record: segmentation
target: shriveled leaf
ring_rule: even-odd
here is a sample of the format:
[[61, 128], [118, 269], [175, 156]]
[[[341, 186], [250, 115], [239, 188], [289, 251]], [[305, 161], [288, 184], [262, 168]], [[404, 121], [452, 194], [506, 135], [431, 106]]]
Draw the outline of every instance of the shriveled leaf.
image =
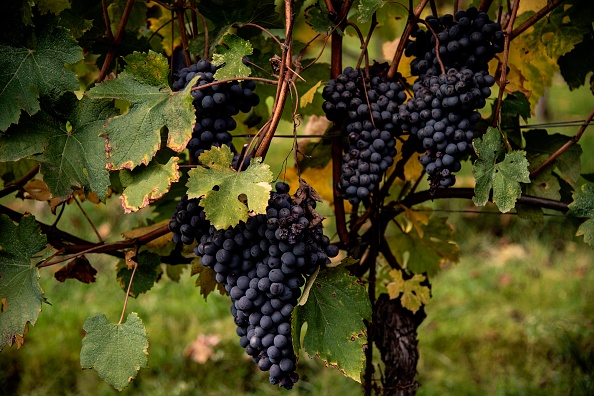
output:
[[36, 266], [31, 263], [32, 256], [46, 247], [46, 236], [41, 234], [34, 217], [29, 215], [24, 216], [17, 226], [6, 215], [0, 215], [0, 351], [6, 346], [11, 346], [16, 342], [20, 347], [28, 323], [34, 325], [41, 310], [42, 303], [46, 301], [39, 283], [39, 272]]
[[[232, 154], [228, 146], [219, 147], [214, 147], [200, 155], [199, 161], [209, 168], [200, 167], [192, 169], [189, 173], [189, 180], [187, 184], [189, 198], [202, 198], [200, 205], [204, 207], [207, 219], [218, 229], [225, 229], [247, 219], [248, 209], [257, 213], [265, 212], [271, 188], [270, 184], [273, 176], [268, 165], [261, 162], [261, 158], [252, 158], [250, 164], [246, 170], [238, 172], [231, 168]], [[241, 196], [247, 197], [247, 203], [241, 202]]]
[[250, 68], [243, 64], [242, 60], [244, 56], [251, 55], [253, 52], [252, 44], [248, 41], [244, 40], [233, 34], [228, 34], [223, 37], [223, 41], [226, 46], [221, 46], [213, 56], [212, 63], [217, 66], [225, 64], [225, 66], [217, 70], [214, 76], [215, 79], [220, 80], [224, 79], [245, 77], [249, 76], [251, 72]]
[[407, 268], [415, 274], [427, 273], [428, 276], [433, 276], [440, 270], [440, 266], [444, 261], [459, 262], [459, 250], [457, 245], [453, 239], [453, 230], [445, 217], [431, 216], [427, 225], [422, 225], [423, 232], [421, 237], [414, 226], [409, 231], [398, 228], [397, 231], [387, 236], [388, 242], [399, 263]]
[[83, 327], [86, 334], [82, 341], [82, 347], [80, 357], [81, 368], [93, 368], [101, 378], [118, 390], [124, 389], [136, 376], [140, 368], [148, 368], [148, 341], [144, 324], [135, 312], [128, 314], [126, 321], [121, 324], [111, 324], [102, 313], [87, 319]]
[[473, 167], [473, 174], [476, 181], [474, 203], [478, 206], [484, 206], [489, 199], [489, 193], [493, 189], [493, 201], [504, 214], [514, 208], [516, 200], [521, 196], [521, 189], [520, 182], [530, 183], [528, 167], [525, 151], [513, 151], [506, 154], [503, 162], [496, 162], [498, 157], [503, 151], [503, 143], [499, 131], [495, 128], [489, 128], [486, 134], [481, 138], [474, 139], [473, 144], [478, 157]]
[[421, 306], [427, 303], [430, 299], [430, 290], [428, 286], [420, 284], [427, 278], [424, 275], [416, 274], [410, 279], [404, 281], [402, 271], [398, 270], [391, 270], [389, 273], [392, 279], [387, 285], [387, 290], [391, 300], [399, 297], [402, 293], [401, 300], [402, 306], [415, 314]]
[[[138, 264], [130, 290], [130, 296], [136, 298], [141, 294], [146, 292], [151, 289], [157, 280], [159, 275], [157, 270], [160, 264], [160, 256], [151, 252], [144, 251], [139, 253], [136, 259]], [[133, 268], [128, 268], [127, 264], [120, 267], [117, 273], [117, 278], [123, 290], [126, 291], [130, 282], [131, 276], [133, 272]]]
[[178, 181], [180, 176], [178, 164], [179, 157], [171, 157], [167, 163], [162, 165], [155, 161], [153, 161], [147, 166], [138, 167], [132, 171], [124, 169], [120, 173], [120, 179], [125, 189], [120, 197], [125, 213], [133, 212], [143, 208], [162, 197], [169, 189], [172, 182]]
[[46, 183], [41, 180], [37, 179], [33, 179], [26, 183], [23, 188], [29, 195], [32, 198], [39, 201], [47, 201], [51, 198], [51, 194], [48, 187]]
[[75, 279], [86, 284], [96, 281], [95, 275], [97, 274], [97, 270], [91, 265], [87, 258], [83, 255], [74, 259], [54, 273], [54, 277], [60, 282], [63, 282], [67, 279]]
[[365, 23], [371, 20], [373, 13], [374, 13], [383, 7], [387, 3], [383, 0], [361, 0], [358, 7], [358, 14], [357, 21], [360, 23]]
[[579, 218], [587, 218], [587, 220], [578, 227], [577, 236], [584, 235], [584, 242], [585, 242], [594, 248], [594, 184], [585, 184], [581, 186], [580, 191], [576, 191], [573, 196], [574, 200], [569, 206], [569, 210], [567, 215]]
[[295, 349], [299, 349], [303, 325], [307, 322], [307, 330], [304, 337], [302, 346], [309, 355], [318, 357], [328, 366], [336, 368], [345, 375], [359, 382], [364, 360], [364, 347], [367, 342], [367, 338], [365, 320], [371, 320], [371, 308], [366, 291], [348, 271], [342, 268], [331, 268], [320, 272], [312, 284], [307, 301], [303, 306], [296, 307], [293, 314], [293, 338]]
[[[133, 229], [123, 233], [122, 236], [127, 239], [132, 239], [137, 238], [162, 227], [169, 223], [169, 219], [167, 219], [151, 225], [150, 225]], [[156, 249], [164, 247], [167, 243], [171, 241], [171, 235], [172, 234], [168, 233], [147, 243], [146, 246], [151, 249]]]
[[214, 270], [208, 267], [203, 266], [200, 262], [200, 258], [197, 258], [192, 261], [191, 276], [198, 275], [195, 283], [196, 287], [200, 287], [200, 293], [204, 298], [206, 302], [208, 295], [216, 289], [220, 294], [225, 295], [226, 291], [223, 285], [217, 282], [216, 281], [215, 276], [216, 274]]
[[329, 13], [326, 8], [321, 6], [320, 1], [311, 5], [305, 9], [305, 20], [308, 25], [317, 33], [323, 33], [321, 34], [329, 33], [334, 26], [330, 19]]
[[103, 126], [108, 118], [115, 115], [116, 111], [111, 101], [99, 100], [91, 100], [84, 98], [77, 106], [70, 118], [72, 130], [68, 131], [64, 123], [59, 131], [53, 133], [43, 154], [37, 158], [41, 163], [41, 172], [54, 197], [65, 198], [72, 194], [72, 190], [84, 187], [87, 192], [94, 191], [103, 202], [110, 186], [109, 173], [105, 168], [106, 164], [105, 153], [105, 139], [99, 136], [103, 131]]
[[56, 98], [66, 92], [78, 89], [79, 84], [75, 74], [65, 68], [63, 64], [72, 64], [82, 59], [82, 50], [67, 30], [58, 26], [58, 19], [52, 15], [37, 19], [35, 26], [36, 40], [33, 45], [14, 46], [0, 45], [0, 115], [0, 131], [6, 131], [10, 125], [18, 123], [22, 109], [31, 116], [40, 110], [39, 97], [44, 96]]
[[130, 103], [129, 113], [111, 118], [105, 129], [107, 134], [108, 169], [132, 169], [141, 164], [148, 164], [159, 148], [161, 143], [160, 132], [162, 127], [167, 127], [169, 132], [167, 146], [175, 151], [182, 151], [190, 139], [195, 118], [190, 91], [195, 82], [191, 82], [183, 91], [173, 92], [168, 85], [169, 69], [167, 58], [150, 50], [148, 55], [136, 52], [124, 58], [127, 64], [124, 71], [115, 79], [102, 82], [89, 90], [89, 97], [96, 99], [121, 99]]

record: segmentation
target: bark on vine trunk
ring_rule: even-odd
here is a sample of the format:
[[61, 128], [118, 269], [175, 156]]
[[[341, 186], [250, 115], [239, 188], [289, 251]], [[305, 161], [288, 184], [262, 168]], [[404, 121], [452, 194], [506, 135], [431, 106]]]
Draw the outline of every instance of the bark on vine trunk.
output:
[[414, 314], [407, 309], [402, 307], [399, 299], [391, 300], [387, 294], [381, 294], [376, 302], [373, 315], [374, 331], [374, 341], [381, 354], [385, 367], [382, 380], [383, 390], [382, 394], [386, 396], [408, 396], [415, 395], [420, 385], [415, 379], [417, 364], [419, 356], [417, 334], [418, 327], [426, 316], [423, 307]]

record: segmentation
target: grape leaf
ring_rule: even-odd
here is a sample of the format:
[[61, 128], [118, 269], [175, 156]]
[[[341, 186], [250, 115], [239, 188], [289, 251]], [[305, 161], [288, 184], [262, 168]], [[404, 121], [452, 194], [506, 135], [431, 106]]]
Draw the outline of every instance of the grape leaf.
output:
[[[154, 253], [148, 251], [144, 251], [139, 253], [136, 259], [138, 264], [130, 290], [130, 296], [136, 298], [141, 294], [146, 292], [151, 289], [157, 280], [159, 275], [157, 270], [160, 264], [160, 256]], [[120, 267], [117, 273], [117, 279], [124, 292], [128, 288], [133, 270], [126, 265], [120, 264]]]
[[373, 14], [384, 6], [387, 3], [383, 0], [361, 0], [358, 6], [358, 14], [357, 21], [360, 23], [365, 23], [371, 20]]
[[391, 270], [389, 273], [392, 279], [387, 285], [387, 290], [391, 300], [399, 297], [402, 293], [401, 301], [401, 305], [415, 314], [421, 306], [427, 303], [430, 299], [430, 289], [425, 285], [420, 285], [426, 278], [424, 275], [416, 274], [410, 279], [404, 281], [402, 271], [398, 270]]
[[91, 265], [87, 258], [83, 255], [74, 259], [54, 273], [54, 278], [60, 282], [63, 282], [67, 279], [75, 279], [84, 283], [91, 283], [96, 281], [95, 275], [97, 274], [97, 270]]
[[22, 160], [14, 161], [0, 162], [0, 177], [5, 185], [12, 183], [20, 179], [24, 176], [36, 166], [37, 162], [32, 160], [26, 159], [20, 159]]
[[214, 270], [208, 267], [203, 266], [200, 262], [200, 258], [197, 258], [192, 261], [191, 276], [198, 275], [195, 283], [196, 287], [200, 287], [200, 293], [204, 298], [206, 302], [208, 295], [216, 289], [222, 295], [227, 294], [224, 286], [216, 281], [215, 276], [216, 274]]
[[[220, 148], [214, 147], [200, 155], [199, 161], [209, 168], [198, 167], [189, 171], [189, 180], [187, 184], [189, 198], [202, 198], [200, 205], [204, 207], [207, 218], [216, 229], [225, 229], [247, 219], [248, 209], [257, 213], [265, 213], [271, 187], [272, 174], [267, 164], [263, 164], [261, 158], [252, 158], [250, 164], [246, 170], [238, 172], [230, 167], [233, 155], [227, 145]], [[247, 205], [240, 200], [242, 194], [247, 198]], [[213, 189], [218, 186], [217, 190]]]
[[308, 25], [317, 33], [325, 34], [329, 33], [334, 26], [330, 19], [329, 12], [325, 7], [322, 9], [320, 2], [316, 2], [305, 9], [305, 20]]
[[314, 97], [318, 89], [321, 85], [323, 81], [319, 81], [305, 93], [301, 96], [300, 101], [300, 107], [306, 107], [308, 104], [313, 103]]
[[249, 76], [251, 72], [250, 68], [243, 64], [242, 60], [244, 56], [251, 55], [253, 52], [252, 44], [248, 41], [244, 40], [233, 34], [227, 34], [223, 37], [223, 41], [226, 45], [226, 47], [220, 46], [217, 53], [213, 54], [212, 64], [216, 66], [225, 64], [225, 66], [217, 70], [214, 76], [215, 79], [220, 80], [224, 79], [245, 77]]
[[525, 94], [519, 91], [507, 95], [505, 99], [503, 100], [501, 108], [501, 112], [506, 114], [510, 116], [521, 116], [526, 123], [530, 116], [530, 104]]
[[65, 68], [63, 64], [72, 64], [82, 59], [82, 50], [66, 29], [57, 26], [58, 18], [51, 16], [47, 16], [37, 21], [35, 29], [37, 38], [35, 46], [16, 46], [0, 45], [0, 115], [0, 131], [6, 131], [10, 125], [18, 123], [22, 109], [31, 116], [40, 110], [38, 98], [42, 96], [57, 97], [68, 91], [78, 90], [79, 84], [75, 74]]
[[416, 226], [406, 230], [398, 228], [399, 232], [387, 236], [390, 246], [400, 264], [416, 274], [427, 273], [428, 276], [434, 276], [440, 269], [440, 264], [445, 261], [459, 262], [459, 251], [458, 247], [452, 238], [453, 230], [447, 222], [445, 217], [431, 216], [427, 225], [419, 225], [423, 230], [421, 238]]
[[168, 85], [169, 69], [167, 58], [150, 50], [148, 55], [136, 52], [124, 58], [127, 63], [124, 71], [115, 79], [102, 82], [89, 90], [89, 97], [96, 99], [123, 99], [130, 103], [129, 113], [111, 118], [105, 129], [107, 134], [108, 169], [132, 169], [140, 164], [148, 164], [159, 148], [161, 142], [160, 131], [165, 125], [169, 131], [167, 146], [177, 152], [182, 151], [191, 137], [195, 117], [190, 90], [196, 81], [192, 81], [182, 92], [172, 92]]
[[132, 171], [124, 169], [120, 173], [120, 179], [125, 189], [120, 198], [126, 214], [143, 208], [162, 197], [169, 189], [172, 182], [178, 181], [180, 176], [178, 164], [179, 157], [171, 157], [169, 161], [163, 165], [153, 161], [147, 166], [138, 167]]
[[[526, 143], [526, 147], [527, 155], [531, 168], [535, 168], [547, 159], [572, 138], [561, 134], [555, 134], [549, 135], [546, 130], [531, 130], [523, 133]], [[581, 167], [581, 163], [580, 159], [583, 151], [579, 144], [575, 144], [571, 146], [552, 162], [553, 167], [558, 169], [559, 173], [563, 179], [571, 185], [575, 184], [580, 176]]]
[[54, 197], [65, 198], [69, 196], [73, 190], [84, 187], [86, 191], [95, 191], [101, 201], [105, 201], [109, 185], [109, 173], [105, 168], [106, 163], [105, 154], [105, 139], [99, 136], [102, 131], [106, 119], [117, 113], [111, 101], [82, 99], [78, 104], [70, 119], [72, 130], [68, 131], [64, 122], [59, 132], [53, 132], [49, 139], [47, 148], [41, 156], [35, 158], [41, 162], [41, 172]]
[[42, 152], [48, 144], [52, 135], [57, 135], [62, 134], [63, 123], [53, 117], [43, 110], [32, 116], [24, 115], [18, 125], [12, 125], [4, 134], [0, 134], [0, 161], [16, 161], [23, 158], [29, 157]]
[[303, 325], [307, 322], [307, 330], [303, 339], [303, 347], [310, 356], [315, 356], [322, 360], [326, 365], [336, 368], [346, 376], [359, 382], [364, 360], [364, 353], [363, 349], [367, 341], [366, 327], [365, 320], [371, 320], [371, 308], [365, 288], [344, 268], [330, 268], [319, 272], [312, 284], [306, 303], [295, 308], [293, 315], [293, 336], [294, 348], [298, 351], [302, 337]]
[[524, 151], [513, 151], [506, 154], [502, 162], [497, 163], [497, 157], [502, 153], [504, 146], [499, 131], [495, 128], [490, 127], [484, 136], [473, 141], [474, 148], [478, 158], [473, 165], [473, 174], [476, 181], [474, 202], [476, 206], [484, 206], [489, 199], [489, 193], [493, 188], [493, 201], [503, 214], [514, 208], [516, 200], [521, 196], [520, 182], [530, 183], [528, 167], [529, 165]]
[[592, 34], [585, 34], [582, 42], [575, 45], [575, 46], [571, 51], [560, 57], [559, 56], [558, 63], [561, 74], [571, 90], [575, 89], [586, 83], [586, 77], [590, 72], [594, 71], [594, 51], [590, 50], [594, 47], [594, 39], [592, 38]]
[[41, 310], [41, 304], [47, 301], [39, 284], [39, 272], [37, 267], [31, 263], [31, 257], [46, 247], [46, 236], [41, 234], [33, 216], [25, 215], [17, 226], [6, 215], [0, 215], [0, 351], [6, 346], [12, 346], [15, 341], [19, 347], [22, 343], [28, 322], [34, 325]]
[[109, 323], [105, 315], [101, 314], [88, 318], [83, 326], [86, 334], [82, 341], [82, 346], [80, 358], [81, 368], [93, 368], [101, 378], [120, 391], [128, 385], [136, 376], [139, 369], [148, 367], [148, 341], [144, 324], [135, 312], [128, 314], [126, 321], [121, 324], [115, 324]]
[[581, 191], [576, 191], [573, 196], [574, 200], [569, 206], [569, 210], [567, 215], [579, 218], [588, 218], [579, 227], [576, 234], [577, 236], [584, 235], [584, 242], [594, 248], [594, 184], [585, 184], [581, 186]]
[[44, 14], [50, 12], [57, 15], [66, 9], [68, 9], [71, 7], [70, 0], [37, 0], [36, 5], [41, 14]]
[[171, 56], [174, 48], [183, 46], [177, 18], [171, 21], [171, 12], [162, 6], [154, 2], [151, 1], [146, 5], [150, 8], [159, 10], [155, 17], [151, 17], [147, 18], [148, 23], [148, 27], [152, 32], [157, 37], [150, 42], [154, 44], [153, 40], [159, 40], [159, 43], [167, 56]]

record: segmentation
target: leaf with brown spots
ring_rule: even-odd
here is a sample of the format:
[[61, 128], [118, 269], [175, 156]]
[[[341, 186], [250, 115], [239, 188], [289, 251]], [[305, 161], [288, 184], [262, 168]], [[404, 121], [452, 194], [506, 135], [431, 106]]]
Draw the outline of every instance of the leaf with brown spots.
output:
[[[328, 366], [335, 367], [345, 375], [359, 382], [364, 360], [364, 350], [367, 340], [365, 320], [371, 320], [371, 308], [366, 291], [345, 268], [330, 268], [320, 272], [311, 284], [308, 298], [304, 305], [297, 306], [293, 314], [293, 337], [294, 349], [298, 350], [302, 346], [310, 356], [316, 356]], [[308, 326], [301, 346], [302, 328], [306, 322]]]

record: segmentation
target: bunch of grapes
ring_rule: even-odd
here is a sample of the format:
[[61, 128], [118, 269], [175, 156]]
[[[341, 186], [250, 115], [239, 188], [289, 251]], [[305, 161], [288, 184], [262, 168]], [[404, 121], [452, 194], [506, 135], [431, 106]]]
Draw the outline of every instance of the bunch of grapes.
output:
[[437, 36], [439, 56], [446, 69], [454, 68], [460, 70], [467, 68], [475, 72], [482, 71], [488, 71], [488, 62], [498, 53], [503, 51], [504, 37], [500, 24], [489, 19], [488, 14], [472, 7], [465, 11], [460, 9], [454, 16], [447, 14], [440, 17], [428, 16], [425, 21], [433, 31], [423, 30], [417, 25], [411, 35], [415, 40], [409, 40], [406, 45], [405, 56], [416, 57], [411, 63], [411, 71], [413, 75], [422, 76], [432, 69], [436, 72], [440, 67], [436, 55], [436, 38], [433, 33]]
[[312, 215], [316, 202], [308, 198], [303, 202], [292, 199], [289, 194], [289, 186], [285, 183], [276, 183], [276, 193], [271, 193], [266, 214], [250, 217], [247, 221], [225, 230], [216, 230], [211, 226], [208, 235], [203, 236], [194, 251], [201, 258], [201, 263], [215, 270], [217, 282], [222, 283], [231, 297], [232, 304], [231, 308], [241, 345], [262, 371], [269, 371], [270, 382], [290, 389], [299, 378], [295, 370], [297, 360], [292, 347], [291, 326], [291, 314], [301, 294], [300, 288], [305, 284], [305, 276], [313, 274], [318, 267], [329, 263], [329, 258], [337, 255], [338, 251], [323, 234], [321, 222], [314, 223], [317, 217]]
[[322, 94], [325, 100], [323, 108], [328, 119], [344, 126], [350, 144], [345, 149], [341, 171], [341, 179], [337, 187], [343, 197], [355, 205], [368, 196], [377, 187], [382, 176], [391, 165], [396, 154], [395, 145], [395, 137], [401, 133], [399, 125], [395, 122], [399, 107], [407, 98], [402, 84], [386, 79], [387, 64], [375, 64], [369, 68], [372, 77], [367, 81], [361, 71], [348, 66], [335, 80], [329, 81]]
[[460, 72], [452, 68], [447, 73], [435, 76], [427, 75], [421, 80], [417, 81], [414, 86], [415, 96], [400, 108], [399, 115], [402, 128], [409, 131], [421, 141], [426, 153], [419, 158], [429, 177], [432, 189], [452, 186], [455, 182], [454, 172], [458, 172], [461, 168], [460, 159], [471, 151], [475, 124], [481, 119], [481, 115], [473, 109], [482, 108], [485, 104], [485, 99], [490, 96], [490, 86], [494, 83], [493, 77], [482, 73], [474, 73], [467, 68]]
[[[259, 103], [259, 97], [253, 92], [256, 86], [253, 81], [244, 81], [240, 83], [236, 81], [217, 84], [204, 89], [192, 91], [193, 101], [196, 111], [196, 122], [191, 139], [188, 144], [191, 156], [197, 159], [201, 153], [213, 146], [219, 147], [226, 144], [235, 152], [230, 132], [236, 128], [236, 121], [232, 118], [241, 111], [246, 113]], [[195, 86], [199, 87], [216, 81], [213, 76], [218, 68], [204, 59], [177, 72], [177, 79], [173, 84], [173, 90], [183, 90], [196, 75], [200, 77]]]
[[[495, 80], [488, 73], [488, 63], [496, 53], [503, 50], [503, 34], [498, 23], [490, 21], [487, 14], [472, 7], [465, 11], [458, 11], [455, 16], [447, 15], [437, 18], [432, 16], [427, 18], [426, 22], [433, 32], [416, 27], [412, 35], [416, 40], [407, 42], [405, 55], [416, 57], [411, 63], [411, 73], [419, 77], [413, 85], [414, 95], [407, 103], [400, 106], [395, 122], [404, 130], [417, 137], [425, 151], [419, 159], [429, 177], [432, 190], [442, 187], [448, 187], [455, 184], [455, 173], [461, 169], [460, 160], [471, 152], [475, 126], [482, 117], [476, 110], [484, 107]], [[441, 73], [440, 59], [447, 73]], [[436, 54], [436, 42], [439, 53], [439, 60]]]
[[168, 226], [173, 235], [172, 240], [176, 243], [182, 242], [183, 244], [190, 245], [201, 238], [209, 229], [210, 223], [206, 218], [203, 209], [199, 204], [199, 199], [188, 199], [188, 195], [184, 195], [176, 206], [176, 210], [172, 216]]

